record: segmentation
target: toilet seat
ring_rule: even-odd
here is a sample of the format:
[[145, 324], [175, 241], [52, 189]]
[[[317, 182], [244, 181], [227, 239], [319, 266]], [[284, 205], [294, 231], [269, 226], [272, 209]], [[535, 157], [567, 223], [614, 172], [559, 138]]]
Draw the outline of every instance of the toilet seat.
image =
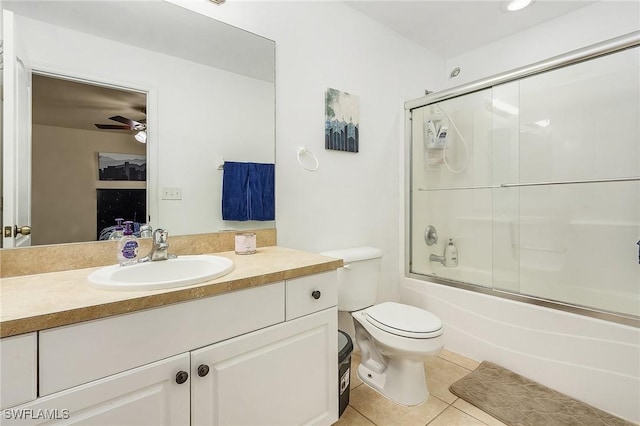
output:
[[370, 307], [365, 310], [365, 315], [367, 322], [380, 329], [399, 336], [422, 339], [427, 339], [436, 337], [442, 335], [442, 323], [439, 318], [429, 312], [419, 308], [393, 302], [386, 302]]

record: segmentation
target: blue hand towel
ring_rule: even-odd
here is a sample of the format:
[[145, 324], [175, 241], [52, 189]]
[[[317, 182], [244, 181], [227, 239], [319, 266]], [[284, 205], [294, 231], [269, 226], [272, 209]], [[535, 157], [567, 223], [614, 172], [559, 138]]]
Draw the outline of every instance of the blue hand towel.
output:
[[274, 164], [226, 162], [224, 164], [222, 198], [222, 220], [244, 221], [251, 220], [266, 221], [275, 219], [275, 199], [274, 192], [275, 168]]
[[225, 162], [223, 172], [222, 203], [222, 216], [223, 220], [245, 221], [249, 220], [248, 209], [248, 187], [249, 163]]
[[249, 163], [249, 220], [266, 221], [275, 220], [275, 198], [274, 194], [275, 168], [275, 164]]

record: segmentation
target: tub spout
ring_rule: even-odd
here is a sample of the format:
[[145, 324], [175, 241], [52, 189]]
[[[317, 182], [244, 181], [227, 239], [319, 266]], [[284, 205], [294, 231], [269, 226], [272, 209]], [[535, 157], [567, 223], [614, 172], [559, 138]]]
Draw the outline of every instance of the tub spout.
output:
[[429, 258], [430, 261], [433, 261], [441, 263], [443, 265], [445, 265], [445, 256], [440, 256], [433, 254], [431, 254]]

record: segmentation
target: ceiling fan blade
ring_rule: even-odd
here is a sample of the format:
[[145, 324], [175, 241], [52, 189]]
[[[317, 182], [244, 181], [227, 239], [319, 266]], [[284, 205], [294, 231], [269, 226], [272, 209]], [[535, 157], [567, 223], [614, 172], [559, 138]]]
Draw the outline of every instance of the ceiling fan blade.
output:
[[126, 124], [132, 128], [132, 129], [142, 124], [138, 122], [122, 116], [117, 115], [109, 118], [111, 120]]
[[132, 129], [128, 126], [122, 125], [100, 124], [95, 124], [96, 127], [100, 129], [104, 129], [113, 130], [117, 129], [118, 130], [130, 130]]

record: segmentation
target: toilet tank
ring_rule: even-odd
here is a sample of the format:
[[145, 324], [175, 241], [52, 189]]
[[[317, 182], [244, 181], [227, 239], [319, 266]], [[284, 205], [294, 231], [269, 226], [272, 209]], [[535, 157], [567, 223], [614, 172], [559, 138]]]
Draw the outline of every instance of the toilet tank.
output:
[[350, 312], [359, 310], [373, 305], [376, 301], [380, 275], [382, 252], [380, 249], [369, 247], [356, 247], [346, 249], [325, 251], [319, 254], [331, 257], [343, 259], [344, 266], [337, 271], [338, 281], [338, 310]]

